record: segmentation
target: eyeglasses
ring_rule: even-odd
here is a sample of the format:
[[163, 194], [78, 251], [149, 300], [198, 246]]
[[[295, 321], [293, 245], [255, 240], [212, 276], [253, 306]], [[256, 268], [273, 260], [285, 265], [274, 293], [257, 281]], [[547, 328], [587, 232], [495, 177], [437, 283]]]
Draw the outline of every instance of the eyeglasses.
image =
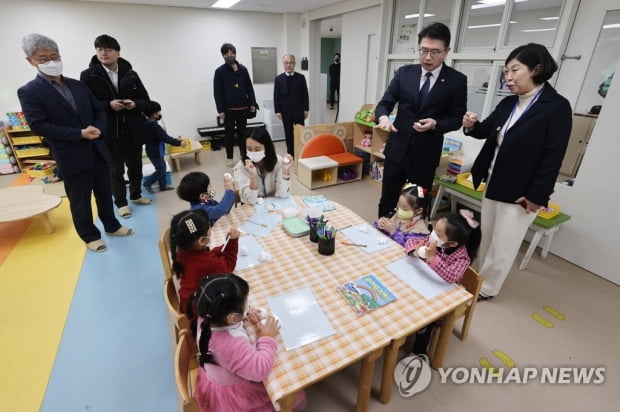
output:
[[436, 58], [437, 57], [445, 51], [445, 49], [443, 50], [434, 49], [430, 50], [425, 48], [422, 48], [418, 50], [421, 57], [425, 56], [429, 54], [432, 58]]
[[284, 64], [287, 65], [294, 65], [295, 63], [295, 61], [284, 61]]
[[57, 54], [50, 56], [41, 56], [36, 58], [31, 56], [31, 60], [37, 63], [38, 64], [43, 64], [47, 63], [51, 61], [59, 61], [61, 60], [61, 56]]

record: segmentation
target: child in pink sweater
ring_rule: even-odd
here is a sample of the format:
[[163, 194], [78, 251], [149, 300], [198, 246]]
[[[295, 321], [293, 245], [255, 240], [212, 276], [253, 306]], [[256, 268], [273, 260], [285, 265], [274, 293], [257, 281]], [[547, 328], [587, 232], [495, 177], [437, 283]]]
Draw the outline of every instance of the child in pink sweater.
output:
[[[198, 372], [194, 397], [202, 411], [216, 412], [243, 411], [269, 412], [276, 411], [262, 382], [268, 377], [271, 372], [278, 346], [275, 336], [278, 332], [278, 324], [273, 316], [267, 317], [262, 325], [258, 312], [249, 308], [248, 302], [249, 286], [247, 282], [233, 273], [211, 276], [202, 280], [199, 287], [190, 299], [190, 318], [197, 320], [197, 336], [200, 368]], [[251, 343], [242, 321], [246, 318], [257, 326], [258, 337], [255, 345]], [[301, 391], [293, 407], [298, 411], [305, 403], [305, 394]]]

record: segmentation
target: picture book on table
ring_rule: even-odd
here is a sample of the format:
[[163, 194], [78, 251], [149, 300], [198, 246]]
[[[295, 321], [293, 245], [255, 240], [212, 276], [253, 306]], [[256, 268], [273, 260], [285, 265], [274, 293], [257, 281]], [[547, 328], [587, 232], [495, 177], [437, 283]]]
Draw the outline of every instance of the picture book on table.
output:
[[311, 208], [315, 207], [320, 209], [324, 212], [334, 210], [336, 209], [335, 205], [331, 202], [323, 195], [317, 195], [313, 196], [307, 196], [302, 199]]
[[396, 300], [396, 298], [374, 275], [370, 274], [357, 280], [346, 283], [337, 287], [338, 291], [358, 315], [362, 315]]

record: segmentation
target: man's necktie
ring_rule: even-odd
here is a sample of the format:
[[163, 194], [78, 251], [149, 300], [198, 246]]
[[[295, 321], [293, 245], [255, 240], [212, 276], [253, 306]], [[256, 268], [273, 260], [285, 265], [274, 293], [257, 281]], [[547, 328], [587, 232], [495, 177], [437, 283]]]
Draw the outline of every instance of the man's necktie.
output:
[[425, 73], [426, 79], [419, 92], [419, 107], [423, 107], [425, 103], [428, 97], [428, 96], [430, 89], [430, 79], [432, 75], [432, 73], [430, 72]]

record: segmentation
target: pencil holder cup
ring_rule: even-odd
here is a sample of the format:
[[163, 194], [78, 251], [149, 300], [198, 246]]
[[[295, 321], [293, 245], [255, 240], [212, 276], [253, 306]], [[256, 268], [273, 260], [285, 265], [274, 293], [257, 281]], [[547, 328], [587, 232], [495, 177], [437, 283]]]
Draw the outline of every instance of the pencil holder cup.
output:
[[335, 250], [335, 237], [331, 238], [319, 238], [318, 241], [318, 253], [322, 255], [330, 255], [334, 254]]
[[318, 242], [318, 236], [316, 230], [316, 226], [312, 225], [310, 225], [309, 233], [309, 237], [311, 242], [316, 243]]

